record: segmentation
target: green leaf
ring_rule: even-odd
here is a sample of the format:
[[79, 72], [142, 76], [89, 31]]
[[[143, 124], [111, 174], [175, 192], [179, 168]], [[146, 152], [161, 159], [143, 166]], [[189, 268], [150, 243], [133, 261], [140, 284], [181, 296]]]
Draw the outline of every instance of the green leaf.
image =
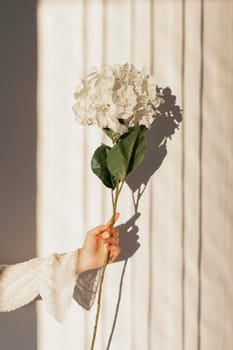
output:
[[120, 139], [121, 135], [108, 128], [104, 128], [103, 130], [106, 135], [111, 139], [113, 143], [115, 143]]
[[144, 157], [146, 148], [146, 144], [144, 136], [144, 130], [141, 129], [139, 125], [132, 129], [128, 135], [122, 139], [108, 152], [107, 159], [107, 166], [110, 172], [115, 179], [121, 181], [125, 179], [126, 175], [137, 167], [141, 162]]
[[96, 149], [91, 160], [91, 167], [93, 172], [98, 176], [105, 186], [109, 188], [114, 189], [116, 185], [116, 182], [109, 172], [107, 165], [107, 158], [108, 154], [111, 149], [109, 146], [102, 144], [101, 146]]
[[145, 155], [146, 149], [146, 141], [144, 135], [145, 134], [141, 131], [139, 134], [135, 149], [135, 151], [132, 156], [131, 159], [128, 170], [127, 174], [136, 169], [141, 163]]

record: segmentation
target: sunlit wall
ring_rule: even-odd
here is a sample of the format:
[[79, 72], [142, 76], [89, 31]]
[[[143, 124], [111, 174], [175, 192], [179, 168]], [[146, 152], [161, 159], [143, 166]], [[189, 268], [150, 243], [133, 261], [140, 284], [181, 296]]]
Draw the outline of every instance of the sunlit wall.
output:
[[[88, 68], [94, 65], [131, 62], [139, 68], [145, 65], [156, 78], [160, 86], [169, 86], [177, 97], [177, 103], [184, 107], [184, 123], [167, 144], [167, 154], [158, 170], [154, 174], [140, 200], [137, 213], [133, 204], [131, 189], [125, 186], [119, 208], [121, 214], [120, 223], [126, 230], [128, 220], [135, 217], [133, 233], [125, 232], [126, 238], [122, 242], [131, 242], [137, 252], [129, 260], [116, 263], [108, 268], [104, 290], [103, 305], [96, 349], [171, 350], [231, 350], [233, 340], [233, 314], [231, 307], [233, 300], [231, 268], [233, 261], [232, 223], [233, 219], [232, 190], [233, 153], [232, 148], [233, 122], [231, 117], [233, 82], [232, 70], [233, 60], [232, 32], [233, 28], [233, 1], [207, 0], [153, 0], [85, 0], [39, 0], [38, 5], [38, 148], [37, 165], [38, 185], [37, 208], [37, 240], [38, 254], [44, 256], [54, 251], [70, 251], [80, 246], [87, 229], [108, 219], [111, 213], [110, 196], [90, 170], [90, 157], [102, 139], [99, 129], [87, 129], [75, 123], [72, 111], [73, 93], [80, 78]], [[65, 322], [60, 325], [45, 312], [43, 305], [38, 305], [38, 350], [88, 349], [96, 310], [84, 311], [74, 301]]]

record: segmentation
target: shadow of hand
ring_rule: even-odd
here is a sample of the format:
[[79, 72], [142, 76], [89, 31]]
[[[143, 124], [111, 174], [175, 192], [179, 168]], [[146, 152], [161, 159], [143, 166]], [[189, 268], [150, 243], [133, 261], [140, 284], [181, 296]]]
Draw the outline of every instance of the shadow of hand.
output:
[[141, 213], [135, 213], [127, 222], [116, 227], [119, 231], [120, 244], [121, 248], [121, 252], [116, 261], [120, 261], [125, 260], [133, 256], [140, 246], [138, 242], [138, 240], [139, 236], [137, 235], [138, 231], [138, 226], [136, 225], [136, 221], [139, 217]]

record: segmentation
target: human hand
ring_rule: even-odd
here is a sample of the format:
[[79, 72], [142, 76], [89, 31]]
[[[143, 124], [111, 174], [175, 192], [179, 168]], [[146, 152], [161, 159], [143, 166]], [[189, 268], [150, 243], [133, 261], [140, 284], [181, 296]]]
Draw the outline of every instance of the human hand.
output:
[[[103, 266], [105, 257], [107, 252], [110, 254], [110, 262], [114, 261], [120, 253], [119, 241], [119, 237], [118, 230], [112, 226], [112, 218], [106, 225], [102, 225], [92, 229], [88, 231], [85, 238], [84, 243], [82, 248], [78, 250], [78, 260], [77, 273], [79, 274], [86, 271], [99, 268]], [[117, 213], [115, 217], [115, 221], [119, 218], [119, 213]]]

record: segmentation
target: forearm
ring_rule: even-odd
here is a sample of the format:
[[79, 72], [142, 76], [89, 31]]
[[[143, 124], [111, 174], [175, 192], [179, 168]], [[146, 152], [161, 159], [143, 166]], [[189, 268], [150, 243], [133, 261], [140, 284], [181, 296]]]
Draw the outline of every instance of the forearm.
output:
[[56, 320], [63, 320], [66, 312], [72, 299], [74, 289], [77, 279], [77, 263], [78, 252], [77, 250], [73, 252], [62, 254], [52, 254], [46, 258], [37, 258], [29, 260], [25, 262], [13, 265], [2, 265], [0, 271], [1, 271], [0, 280], [0, 311], [12, 311], [32, 301], [39, 295], [43, 299], [48, 310]]

